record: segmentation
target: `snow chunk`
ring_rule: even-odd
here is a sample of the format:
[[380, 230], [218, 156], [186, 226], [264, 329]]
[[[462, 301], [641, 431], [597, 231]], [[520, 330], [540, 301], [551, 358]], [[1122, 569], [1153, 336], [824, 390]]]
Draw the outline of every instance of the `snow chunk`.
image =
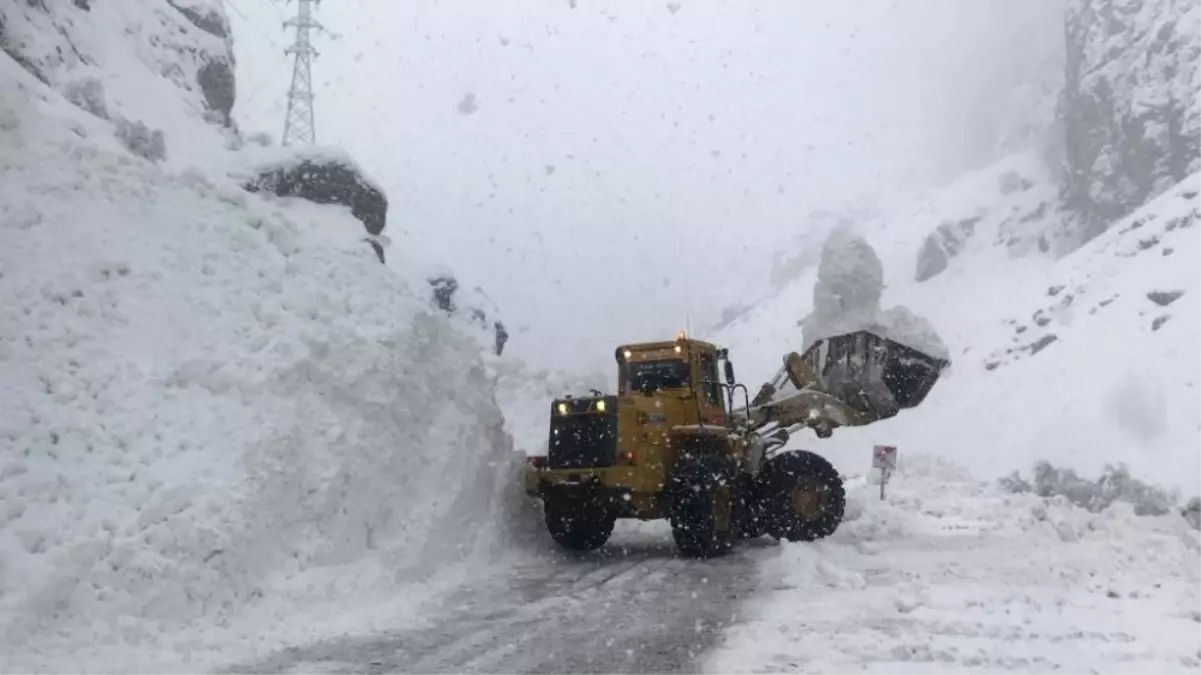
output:
[[949, 359], [949, 351], [930, 322], [901, 305], [882, 312], [880, 307], [883, 290], [883, 266], [873, 247], [849, 228], [838, 228], [831, 233], [824, 244], [813, 294], [813, 310], [802, 322], [802, 352], [821, 339], [862, 330], [872, 332], [937, 358]]

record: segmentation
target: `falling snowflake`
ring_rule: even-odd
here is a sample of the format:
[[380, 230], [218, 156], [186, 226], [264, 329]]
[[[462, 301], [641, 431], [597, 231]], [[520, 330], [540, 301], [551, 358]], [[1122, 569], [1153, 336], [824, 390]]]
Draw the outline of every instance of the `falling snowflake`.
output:
[[478, 105], [475, 94], [471, 92], [467, 92], [457, 105], [459, 113], [465, 115], [470, 115], [474, 113], [478, 110]]

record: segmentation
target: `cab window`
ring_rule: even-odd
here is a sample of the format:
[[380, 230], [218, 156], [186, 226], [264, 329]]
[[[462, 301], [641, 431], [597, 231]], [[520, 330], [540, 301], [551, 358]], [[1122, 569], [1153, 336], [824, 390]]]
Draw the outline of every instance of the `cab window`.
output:
[[690, 383], [688, 364], [682, 360], [671, 359], [628, 363], [627, 370], [629, 391], [642, 392], [654, 391], [664, 389], [676, 389], [689, 387]]

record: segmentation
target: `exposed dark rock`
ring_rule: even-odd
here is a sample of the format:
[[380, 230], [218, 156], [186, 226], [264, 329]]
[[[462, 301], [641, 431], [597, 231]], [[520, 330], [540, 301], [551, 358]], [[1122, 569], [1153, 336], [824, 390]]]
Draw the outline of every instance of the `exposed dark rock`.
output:
[[[451, 316], [462, 315], [459, 307], [455, 300], [455, 295], [459, 287], [459, 283], [453, 276], [445, 275], [439, 275], [428, 280], [433, 292], [433, 298], [437, 307]], [[487, 313], [483, 309], [476, 307], [470, 307], [467, 314], [471, 322], [492, 333], [493, 339], [493, 347], [495, 354], [501, 355], [509, 337], [503, 322], [495, 321], [489, 325]]]
[[458, 281], [452, 277], [443, 277], [430, 278], [429, 282], [433, 289], [433, 293], [437, 306], [444, 311], [448, 313], [454, 313], [456, 309], [453, 299], [454, 294], [458, 287]]
[[946, 269], [950, 259], [961, 251], [967, 239], [971, 236], [982, 217], [978, 216], [941, 224], [926, 239], [918, 256], [914, 280], [921, 282], [932, 278]]
[[366, 239], [366, 240], [372, 248], [376, 255], [380, 263], [385, 263], [385, 252], [383, 247], [380, 243], [373, 239]]
[[1048, 295], [1053, 297], [1056, 296], [1067, 287], [1064, 285], [1054, 285], [1049, 287], [1047, 293]]
[[10, 43], [6, 38], [3, 15], [0, 15], [0, 51], [2, 51], [10, 57], [32, 75], [45, 85], [50, 86], [50, 81], [31, 59], [22, 54], [18, 46]]
[[153, 130], [141, 121], [132, 121], [119, 117], [116, 121], [116, 136], [130, 152], [153, 162], [161, 161], [166, 158], [166, 147], [163, 132], [157, 129]]
[[1088, 240], [1201, 167], [1201, 121], [1192, 103], [1199, 83], [1198, 64], [1201, 53], [1201, 32], [1195, 24], [1196, 13], [1186, 10], [1178, 0], [1069, 0], [1065, 20], [1066, 49], [1065, 84], [1059, 104], [1064, 131], [1065, 154], [1063, 199], [1077, 222], [1079, 239]]
[[1147, 293], [1148, 299], [1160, 306], [1168, 306], [1184, 295], [1184, 291], [1152, 291]]
[[1170, 315], [1165, 315], [1156, 318], [1152, 321], [1151, 328], [1152, 331], [1156, 331], [1170, 319]]
[[232, 64], [224, 58], [215, 58], [206, 62], [197, 72], [197, 81], [204, 95], [205, 101], [209, 109], [219, 114], [225, 127], [233, 124], [231, 116], [236, 94], [236, 84]]
[[495, 353], [498, 355], [502, 355], [503, 349], [509, 338], [509, 335], [502, 322], [495, 322], [493, 327], [495, 332]]
[[926, 239], [918, 256], [915, 280], [920, 282], [932, 278], [946, 269], [949, 261], [949, 257], [935, 235], [931, 234]]
[[1047, 334], [1033, 343], [1029, 347], [1031, 355], [1037, 354], [1058, 339], [1056, 335], [1052, 334]]
[[194, 8], [180, 5], [175, 2], [168, 0], [169, 4], [187, 18], [196, 27], [206, 32], [223, 39], [229, 37], [230, 31], [226, 17], [214, 10], [202, 13]]
[[64, 89], [64, 95], [66, 99], [78, 107], [102, 119], [109, 119], [109, 115], [102, 83], [96, 78], [89, 77], [68, 84]]
[[348, 206], [353, 214], [365, 227], [370, 235], [379, 235], [386, 226], [387, 202], [385, 195], [366, 181], [355, 168], [333, 158], [325, 160], [302, 159], [289, 165], [264, 171], [258, 178], [243, 186], [251, 192], [266, 191], [282, 197], [298, 197], [320, 204], [335, 204]]

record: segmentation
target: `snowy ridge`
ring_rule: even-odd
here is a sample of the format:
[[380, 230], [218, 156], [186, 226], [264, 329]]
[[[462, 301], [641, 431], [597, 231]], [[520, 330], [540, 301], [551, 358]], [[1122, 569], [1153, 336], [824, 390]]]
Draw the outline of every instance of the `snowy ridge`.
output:
[[0, 54], [0, 216], [6, 243], [0, 253], [0, 364], [0, 567], [0, 670], [194, 670], [341, 628], [348, 604], [357, 609], [353, 630], [373, 620], [399, 622], [438, 587], [421, 585], [495, 563], [506, 548], [508, 500], [518, 498], [510, 443], [478, 345], [430, 306], [428, 284], [380, 265], [360, 240], [363, 229], [345, 210], [298, 202], [269, 202], [247, 194], [220, 172], [176, 171], [129, 154], [113, 137], [111, 123], [72, 107], [7, 57]]
[[764, 595], [745, 608], [752, 618], [726, 632], [724, 643], [707, 661], [706, 672], [1195, 672], [1201, 665], [1201, 643], [1196, 639], [1201, 613], [1201, 536], [1176, 514], [1155, 517], [1135, 516], [1131, 505], [1120, 503], [1094, 515], [1063, 499], [1011, 494], [972, 478], [962, 467], [929, 456], [904, 457], [881, 502], [877, 487], [860, 478], [849, 492], [848, 519], [831, 538], [814, 544], [784, 544], [759, 570]]
[[[1197, 226], [1201, 219], [1201, 172], [1168, 191], [1134, 217], [1124, 221], [1072, 254], [1072, 265], [1056, 270], [1046, 290], [1045, 298], [1028, 318], [1011, 318], [1006, 321], [1012, 328], [1011, 345], [996, 348], [985, 361], [985, 368], [991, 370], [1013, 360], [1031, 356], [1055, 343], [1062, 329], [1075, 323], [1096, 324], [1105, 320], [1093, 318], [1111, 312], [1129, 319], [1131, 314], [1145, 319], [1144, 330], [1130, 336], [1133, 345], [1145, 343], [1155, 351], [1183, 347], [1189, 334], [1196, 335], [1195, 311], [1190, 313], [1187, 307], [1197, 308], [1198, 275], [1195, 269], [1197, 250]], [[1182, 310], [1186, 323], [1180, 340], [1152, 335], [1173, 318], [1174, 310]], [[1186, 354], [1173, 352], [1170, 357], [1188, 359]], [[1183, 261], [1170, 261], [1169, 256], [1184, 256]]]

